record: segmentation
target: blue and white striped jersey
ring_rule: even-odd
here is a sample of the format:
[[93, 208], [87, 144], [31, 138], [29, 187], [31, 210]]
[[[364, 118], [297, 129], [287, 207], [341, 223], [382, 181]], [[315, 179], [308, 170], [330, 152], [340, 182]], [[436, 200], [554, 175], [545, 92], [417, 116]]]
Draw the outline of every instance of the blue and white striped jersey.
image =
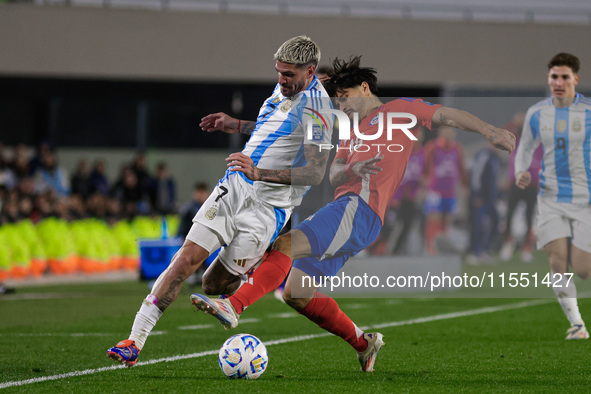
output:
[[[332, 115], [318, 116], [320, 111], [332, 108], [332, 103], [326, 91], [318, 79], [314, 77], [308, 88], [292, 97], [285, 97], [281, 94], [279, 83], [275, 88], [273, 93], [263, 104], [258, 115], [255, 128], [242, 152], [252, 158], [254, 163], [258, 168], [279, 170], [295, 168], [305, 166], [306, 162], [304, 151], [304, 144], [313, 144], [318, 145], [331, 143], [332, 129]], [[247, 179], [242, 173], [238, 172], [245, 180], [253, 185], [254, 193], [258, 199], [277, 207], [285, 208], [299, 205], [303, 196], [310, 186], [288, 185], [265, 182], [253, 182]], [[308, 134], [306, 125], [311, 121], [313, 122], [312, 132]], [[325, 121], [314, 122], [319, 118]]]
[[569, 106], [564, 108], [558, 108], [553, 105], [552, 98], [545, 99], [529, 108], [526, 116], [522, 134], [515, 161], [515, 173], [527, 170], [531, 162], [534, 152], [541, 142], [543, 149], [543, 159], [540, 172], [540, 196], [559, 202], [582, 204], [591, 204], [591, 100], [577, 93], [573, 103]]

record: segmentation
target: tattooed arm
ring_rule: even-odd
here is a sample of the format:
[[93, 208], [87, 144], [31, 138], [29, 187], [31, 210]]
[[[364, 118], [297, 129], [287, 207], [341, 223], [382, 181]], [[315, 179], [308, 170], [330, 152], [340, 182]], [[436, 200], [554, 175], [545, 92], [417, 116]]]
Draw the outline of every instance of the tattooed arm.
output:
[[230, 154], [226, 160], [230, 171], [236, 171], [244, 173], [247, 178], [254, 181], [262, 181], [282, 184], [303, 185], [316, 185], [320, 183], [324, 177], [327, 162], [329, 154], [329, 150], [320, 150], [318, 145], [309, 144], [304, 145], [304, 152], [306, 159], [306, 165], [298, 168], [278, 170], [274, 169], [263, 169], [256, 167], [250, 157], [240, 152]]
[[255, 128], [256, 124], [256, 122], [252, 121], [246, 121], [242, 120], [240, 124], [239, 133], [247, 135], [251, 135]]
[[461, 129], [470, 132], [475, 132], [484, 136], [490, 144], [499, 149], [511, 152], [515, 147], [515, 136], [507, 130], [497, 128], [485, 122], [476, 116], [465, 111], [442, 106], [438, 108], [433, 115], [432, 121], [434, 125], [445, 125]]

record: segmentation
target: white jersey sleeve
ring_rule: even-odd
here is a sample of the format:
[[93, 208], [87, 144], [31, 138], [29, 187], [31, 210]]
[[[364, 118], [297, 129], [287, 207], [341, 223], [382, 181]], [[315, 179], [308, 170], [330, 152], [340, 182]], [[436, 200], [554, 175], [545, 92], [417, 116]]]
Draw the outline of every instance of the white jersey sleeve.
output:
[[540, 110], [537, 105], [536, 106], [530, 107], [526, 115], [520, 140], [515, 159], [515, 175], [520, 172], [529, 170], [533, 157], [535, 151], [541, 142], [538, 127], [539, 124]]

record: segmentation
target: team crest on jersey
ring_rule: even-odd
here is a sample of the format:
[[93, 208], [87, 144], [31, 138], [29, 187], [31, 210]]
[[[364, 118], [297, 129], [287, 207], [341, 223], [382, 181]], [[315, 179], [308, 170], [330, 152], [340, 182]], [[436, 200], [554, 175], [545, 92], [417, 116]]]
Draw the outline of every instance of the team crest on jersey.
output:
[[270, 103], [274, 104], [278, 104], [281, 100], [282, 99], [278, 96]]
[[286, 112], [290, 110], [292, 106], [292, 101], [288, 99], [285, 102], [280, 108], [282, 112]]
[[313, 126], [312, 129], [312, 140], [315, 141], [322, 141], [324, 138], [324, 132], [322, 128], [318, 126]]
[[557, 131], [561, 133], [566, 131], [567, 125], [567, 124], [566, 120], [558, 120], [556, 123], [556, 127]]
[[582, 127], [581, 120], [579, 118], [575, 118], [573, 122], [573, 123], [572, 127], [575, 132], [581, 131]]
[[208, 220], [212, 220], [216, 217], [218, 209], [217, 210], [217, 206], [212, 206], [206, 211], [205, 216]]
[[378, 123], [379, 119], [379, 115], [376, 115], [369, 123], [370, 126], [376, 125]]

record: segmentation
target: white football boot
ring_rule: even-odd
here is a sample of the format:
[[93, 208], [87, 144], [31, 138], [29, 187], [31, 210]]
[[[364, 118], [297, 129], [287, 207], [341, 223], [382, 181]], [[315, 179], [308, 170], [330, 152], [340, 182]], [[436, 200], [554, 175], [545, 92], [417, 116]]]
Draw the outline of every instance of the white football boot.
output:
[[384, 346], [383, 335], [380, 333], [376, 332], [374, 333], [365, 333], [363, 334], [368, 343], [367, 349], [363, 352], [358, 352], [358, 359], [361, 365], [361, 371], [368, 372], [374, 372], [374, 366], [377, 355], [382, 346]]
[[572, 340], [587, 339], [589, 338], [589, 334], [584, 324], [575, 324], [570, 327], [567, 331], [567, 335], [565, 339], [568, 340]]
[[205, 295], [197, 294], [191, 294], [192, 305], [193, 303], [199, 311], [200, 310], [215, 317], [226, 330], [237, 327], [239, 316], [228, 299], [211, 299]]

